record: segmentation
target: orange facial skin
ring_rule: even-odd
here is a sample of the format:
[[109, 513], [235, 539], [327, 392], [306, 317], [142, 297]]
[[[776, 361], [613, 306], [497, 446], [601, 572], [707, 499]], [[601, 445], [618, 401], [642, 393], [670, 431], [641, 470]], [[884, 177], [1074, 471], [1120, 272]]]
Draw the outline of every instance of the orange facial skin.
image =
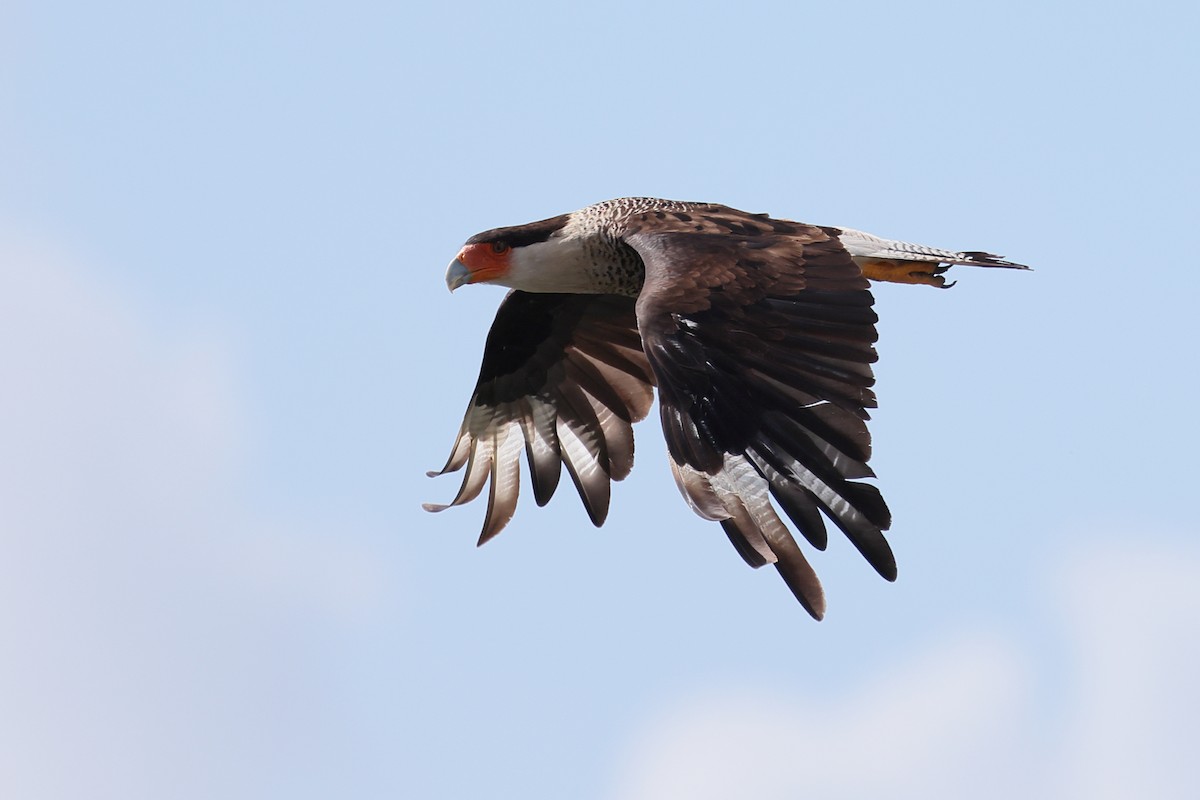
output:
[[501, 277], [508, 272], [511, 248], [500, 243], [479, 243], [464, 246], [457, 256], [457, 260], [467, 267], [470, 273], [470, 283], [487, 282]]

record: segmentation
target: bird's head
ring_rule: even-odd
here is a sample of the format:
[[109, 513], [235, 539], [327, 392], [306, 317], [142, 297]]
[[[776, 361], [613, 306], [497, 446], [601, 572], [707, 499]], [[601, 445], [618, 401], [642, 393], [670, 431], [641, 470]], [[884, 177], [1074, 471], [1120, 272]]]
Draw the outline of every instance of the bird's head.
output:
[[571, 215], [564, 215], [542, 221], [514, 227], [493, 229], [473, 236], [467, 241], [447, 270], [446, 283], [451, 292], [463, 284], [490, 283], [531, 291], [556, 291], [551, 285], [556, 279], [555, 265], [563, 263], [567, 253], [573, 249], [566, 241], [572, 238], [563, 234]]
[[512, 248], [510, 244], [502, 239], [498, 238], [488, 242], [467, 243], [460, 251], [447, 270], [446, 277], [447, 286], [452, 292], [460, 286], [468, 283], [491, 282], [502, 279], [509, 273]]

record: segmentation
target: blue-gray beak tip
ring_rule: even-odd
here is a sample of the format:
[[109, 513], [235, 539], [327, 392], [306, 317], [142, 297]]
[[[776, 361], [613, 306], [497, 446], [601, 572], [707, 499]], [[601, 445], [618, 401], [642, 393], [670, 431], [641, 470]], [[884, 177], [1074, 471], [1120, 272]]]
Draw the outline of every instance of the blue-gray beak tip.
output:
[[459, 287], [470, 282], [471, 274], [468, 268], [460, 260], [456, 259], [448, 267], [445, 278], [448, 289], [452, 292]]

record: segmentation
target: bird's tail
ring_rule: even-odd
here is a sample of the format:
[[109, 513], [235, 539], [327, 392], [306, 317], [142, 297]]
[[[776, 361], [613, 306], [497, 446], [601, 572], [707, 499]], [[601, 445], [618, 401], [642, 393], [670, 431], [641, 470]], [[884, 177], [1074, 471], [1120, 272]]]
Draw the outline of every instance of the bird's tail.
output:
[[956, 251], [882, 238], [855, 229], [841, 228], [838, 234], [840, 240], [867, 278], [878, 281], [924, 284], [947, 288], [943, 274], [953, 265], [1006, 268], [1028, 270], [1029, 266], [1005, 260], [996, 255], [981, 251]]

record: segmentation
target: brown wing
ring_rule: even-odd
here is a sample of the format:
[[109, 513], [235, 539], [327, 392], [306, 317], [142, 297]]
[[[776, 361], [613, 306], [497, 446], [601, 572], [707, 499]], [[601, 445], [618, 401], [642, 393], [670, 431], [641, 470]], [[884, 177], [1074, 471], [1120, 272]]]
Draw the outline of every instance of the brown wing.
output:
[[518, 498], [520, 450], [525, 448], [536, 503], [544, 506], [555, 492], [564, 463], [594, 524], [602, 525], [609, 507], [610, 480], [621, 480], [629, 474], [633, 459], [632, 423], [645, 417], [653, 401], [653, 378], [640, 345], [633, 298], [606, 295], [538, 294], [514, 291], [505, 298], [488, 335], [480, 376], [446, 467], [432, 476], [467, 468], [459, 492], [448, 505], [425, 504], [426, 510], [437, 511], [475, 499], [489, 480], [488, 507], [479, 544], [498, 534], [513, 516]]
[[765, 218], [721, 208], [711, 212], [634, 220], [625, 238], [646, 263], [646, 281], [636, 309], [645, 352], [658, 382], [662, 422], [677, 483], [691, 506], [703, 517], [719, 521], [742, 556], [754, 567], [773, 562], [799, 601], [818, 620], [826, 604], [819, 581], [772, 504], [771, 497], [813, 546], [823, 550], [828, 540], [821, 512], [833, 520], [885, 579], [896, 578], [894, 555], [881, 532], [890, 526], [890, 514], [877, 488], [854, 479], [872, 477], [866, 409], [875, 405], [870, 364], [875, 361], [876, 319], [866, 279], [836, 237], [836, 231]]

